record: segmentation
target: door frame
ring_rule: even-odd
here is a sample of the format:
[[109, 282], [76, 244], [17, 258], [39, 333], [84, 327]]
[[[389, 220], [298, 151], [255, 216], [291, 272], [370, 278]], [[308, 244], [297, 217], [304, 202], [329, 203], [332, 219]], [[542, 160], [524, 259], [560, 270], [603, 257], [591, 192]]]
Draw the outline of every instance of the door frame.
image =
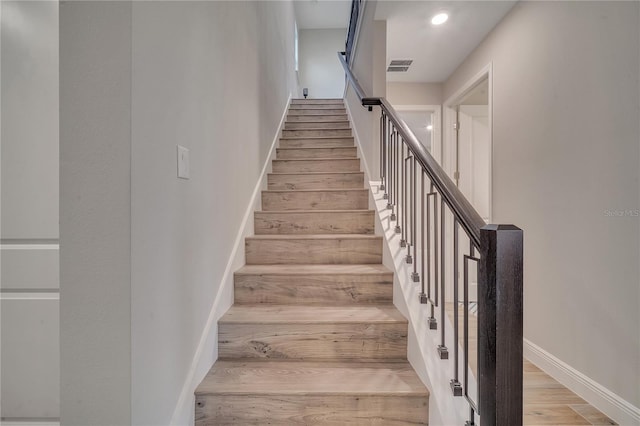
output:
[[397, 111], [406, 111], [429, 112], [433, 114], [432, 144], [431, 155], [442, 167], [442, 109], [441, 105], [394, 105], [394, 109]]
[[442, 160], [441, 164], [451, 179], [455, 182], [454, 175], [456, 168], [457, 148], [457, 136], [453, 126], [457, 120], [457, 107], [466, 95], [485, 79], [488, 81], [488, 117], [489, 139], [489, 180], [488, 184], [489, 188], [489, 223], [491, 223], [493, 216], [493, 68], [492, 61], [486, 65], [472, 77], [460, 86], [443, 104], [443, 136], [441, 150], [442, 156]]

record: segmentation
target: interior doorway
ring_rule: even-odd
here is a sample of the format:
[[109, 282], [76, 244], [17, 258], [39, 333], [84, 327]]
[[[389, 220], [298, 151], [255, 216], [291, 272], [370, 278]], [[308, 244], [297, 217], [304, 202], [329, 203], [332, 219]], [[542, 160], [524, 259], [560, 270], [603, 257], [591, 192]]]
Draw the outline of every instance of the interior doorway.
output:
[[491, 83], [490, 66], [487, 69], [468, 82], [453, 96], [445, 104], [445, 138], [443, 144], [443, 149], [445, 156], [444, 167], [460, 190], [487, 223], [491, 223], [492, 211], [492, 148]]
[[[487, 66], [466, 83], [444, 103], [443, 167], [464, 195], [486, 223], [491, 223], [492, 219], [492, 85], [491, 64]], [[469, 301], [477, 301], [477, 272], [475, 268], [469, 268]], [[460, 233], [459, 247], [468, 246], [468, 240], [464, 233]], [[462, 268], [460, 268], [458, 282], [461, 287], [464, 280]], [[446, 235], [447, 244], [452, 244], [453, 235]], [[460, 253], [459, 262], [463, 262], [464, 253]], [[463, 294], [463, 288], [459, 288], [459, 294]]]

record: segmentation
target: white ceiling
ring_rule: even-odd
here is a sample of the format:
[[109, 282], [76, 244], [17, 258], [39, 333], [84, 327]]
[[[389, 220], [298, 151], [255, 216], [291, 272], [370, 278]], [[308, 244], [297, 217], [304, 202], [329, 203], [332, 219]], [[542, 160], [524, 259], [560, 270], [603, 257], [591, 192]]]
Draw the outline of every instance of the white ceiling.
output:
[[[517, 1], [402, 1], [378, 0], [375, 18], [379, 20], [387, 20], [387, 66], [392, 59], [413, 59], [413, 63], [407, 72], [395, 72], [387, 73], [387, 81], [400, 82], [444, 82], [464, 59], [484, 38], [514, 5]], [[430, 24], [431, 16], [441, 12], [447, 12], [450, 16], [446, 23], [437, 27]]]
[[348, 27], [350, 18], [351, 6], [351, 0], [295, 0], [294, 3], [297, 25], [299, 29], [343, 29]]

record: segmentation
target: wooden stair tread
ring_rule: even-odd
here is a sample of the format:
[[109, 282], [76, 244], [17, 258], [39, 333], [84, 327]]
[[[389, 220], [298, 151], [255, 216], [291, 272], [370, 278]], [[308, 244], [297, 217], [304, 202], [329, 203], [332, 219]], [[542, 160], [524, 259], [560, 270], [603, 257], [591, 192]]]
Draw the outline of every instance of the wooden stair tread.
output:
[[300, 235], [292, 234], [282, 234], [280, 235], [255, 235], [245, 238], [252, 240], [331, 240], [335, 239], [346, 240], [357, 240], [361, 239], [380, 240], [383, 238], [377, 235], [361, 234], [304, 234]]
[[325, 209], [323, 210], [294, 210], [296, 211], [288, 210], [281, 210], [259, 211], [254, 212], [257, 213], [280, 214], [293, 214], [291, 215], [300, 214], [304, 214], [306, 213], [311, 214], [334, 213], [338, 213], [342, 214], [349, 213], [365, 213], [374, 212], [374, 210], [368, 209]]
[[336, 306], [275, 305], [233, 305], [219, 320], [219, 324], [237, 324], [241, 323], [250, 324], [285, 324], [290, 323], [303, 324], [337, 324], [366, 323], [370, 324], [383, 323], [408, 323], [403, 315], [392, 305]]
[[[358, 188], [346, 188], [342, 189], [338, 188], [329, 188], [325, 189], [300, 189], [302, 190], [294, 189], [270, 190], [263, 190], [262, 193], [300, 193], [304, 192], [311, 193], [338, 192], [336, 193], [343, 192], [347, 192], [351, 191], [356, 192], [368, 192], [369, 190], [365, 188], [362, 189]], [[299, 174], [297, 173], [284, 173], [287, 174]]]
[[245, 265], [235, 272], [236, 275], [254, 275], [258, 274], [265, 275], [269, 274], [288, 275], [303, 275], [335, 274], [346, 275], [351, 274], [356, 275], [392, 273], [387, 267], [381, 264], [328, 264], [290, 265], [282, 264], [280, 265]]
[[[309, 158], [297, 158], [275, 159], [271, 161], [278, 162], [300, 162], [307, 161], [305, 162], [312, 161], [335, 161], [346, 160], [350, 161], [359, 160], [359, 158], [353, 157], [337, 157], [333, 158], [329, 157], [323, 158], [319, 157], [315, 158], [314, 156]], [[295, 148], [298, 149], [324, 149], [322, 148]], [[291, 147], [287, 149], [292, 149]]]
[[[344, 139], [352, 139], [355, 137], [351, 136], [338, 136], [340, 137], [332, 136], [306, 136], [308, 137], [300, 136], [281, 136], [280, 139], [315, 139], [319, 140], [326, 139], [337, 139], [335, 138]], [[343, 129], [337, 129], [340, 130], [345, 130]], [[325, 129], [320, 129], [323, 130]]]
[[322, 171], [320, 172], [278, 172], [268, 173], [271, 175], [333, 175], [354, 174], [364, 174], [364, 172], [360, 171]]
[[353, 393], [363, 395], [416, 395], [426, 397], [430, 394], [408, 362], [357, 363], [353, 362], [251, 361], [242, 360], [238, 361], [219, 360], [214, 365], [205, 378], [195, 391], [196, 395], [215, 394], [236, 394], [247, 395], [256, 393], [278, 395], [290, 394], [309, 395], [341, 395]]

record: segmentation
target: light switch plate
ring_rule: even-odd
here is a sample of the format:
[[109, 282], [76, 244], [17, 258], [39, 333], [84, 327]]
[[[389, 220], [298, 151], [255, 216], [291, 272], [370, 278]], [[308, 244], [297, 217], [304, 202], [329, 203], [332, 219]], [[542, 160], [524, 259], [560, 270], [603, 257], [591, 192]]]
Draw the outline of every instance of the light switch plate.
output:
[[186, 179], [190, 179], [190, 174], [189, 153], [189, 149], [179, 145], [177, 147], [177, 160], [178, 178]]

